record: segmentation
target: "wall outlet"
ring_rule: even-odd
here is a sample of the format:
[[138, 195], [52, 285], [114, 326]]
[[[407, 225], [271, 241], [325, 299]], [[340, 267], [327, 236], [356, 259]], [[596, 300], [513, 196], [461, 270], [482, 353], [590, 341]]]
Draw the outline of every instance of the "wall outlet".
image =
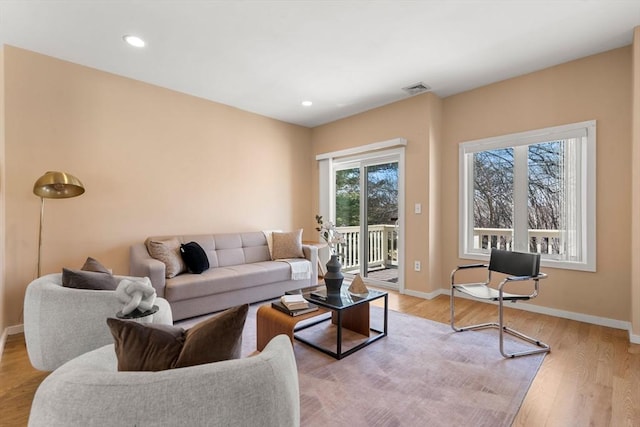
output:
[[421, 271], [421, 262], [419, 261], [414, 261], [414, 270], [417, 271]]

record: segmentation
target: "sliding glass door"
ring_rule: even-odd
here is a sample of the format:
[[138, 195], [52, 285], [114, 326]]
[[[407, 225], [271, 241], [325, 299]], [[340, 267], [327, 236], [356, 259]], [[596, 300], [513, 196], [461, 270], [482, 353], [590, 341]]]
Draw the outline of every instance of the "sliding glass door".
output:
[[345, 243], [339, 248], [342, 255], [343, 273], [348, 274], [360, 274], [370, 282], [393, 288], [398, 288], [400, 256], [399, 209], [400, 188], [399, 181], [399, 155], [391, 154], [334, 162], [333, 176], [334, 180], [334, 216], [336, 225], [345, 237]]

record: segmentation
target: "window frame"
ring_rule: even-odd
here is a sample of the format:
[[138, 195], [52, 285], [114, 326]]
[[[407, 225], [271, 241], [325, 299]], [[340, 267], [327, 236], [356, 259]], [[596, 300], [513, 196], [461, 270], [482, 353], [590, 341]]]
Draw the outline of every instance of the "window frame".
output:
[[[558, 259], [542, 254], [541, 265], [547, 267], [595, 272], [596, 267], [596, 120], [575, 123], [463, 142], [459, 144], [459, 235], [458, 250], [460, 259], [489, 260], [490, 250], [478, 250], [473, 248], [473, 187], [473, 153], [495, 149], [517, 147], [575, 137], [583, 137], [580, 147], [579, 160], [579, 187], [578, 202], [580, 206], [580, 244], [582, 259], [578, 261]], [[519, 218], [527, 212], [526, 205], [522, 210], [522, 203], [514, 204], [514, 241], [518, 244], [515, 236], [522, 233]], [[525, 190], [516, 187], [528, 184], [526, 178], [518, 177], [518, 172], [514, 170], [514, 195]], [[515, 246], [513, 250], [528, 251], [528, 238], [525, 248]], [[514, 149], [514, 162], [516, 154]]]

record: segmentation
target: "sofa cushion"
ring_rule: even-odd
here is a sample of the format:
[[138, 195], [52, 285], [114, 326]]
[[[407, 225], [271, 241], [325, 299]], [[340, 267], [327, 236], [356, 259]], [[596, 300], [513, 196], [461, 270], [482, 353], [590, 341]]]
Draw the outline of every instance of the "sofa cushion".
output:
[[284, 262], [267, 261], [257, 263], [237, 265], [228, 267], [211, 268], [200, 275], [181, 275], [166, 281], [165, 296], [169, 301], [176, 301], [199, 297], [272, 283], [291, 280], [291, 270], [290, 265]]
[[218, 315], [203, 321], [186, 331], [176, 326], [147, 324], [110, 318], [106, 321], [114, 338], [119, 371], [157, 371], [174, 368], [178, 368], [239, 358], [242, 340], [242, 333], [248, 310], [248, 304], [226, 310]]
[[273, 232], [272, 235], [273, 243], [272, 256], [273, 260], [295, 258], [304, 258], [304, 254], [302, 248], [302, 235], [303, 229], [292, 232]]
[[165, 273], [165, 278], [171, 278], [186, 271], [186, 267], [180, 254], [180, 241], [176, 238], [172, 238], [165, 240], [158, 240], [149, 238], [145, 243], [149, 253], [152, 257], [161, 261], [165, 264], [166, 268]]
[[206, 270], [210, 267], [207, 255], [202, 247], [197, 242], [193, 241], [186, 244], [182, 244], [180, 248], [180, 252], [184, 262], [190, 273], [199, 274]]
[[241, 235], [245, 259], [245, 263], [253, 263], [272, 260], [270, 253], [266, 235], [265, 232], [254, 232], [250, 233], [242, 233]]
[[180, 243], [185, 244], [189, 242], [196, 242], [202, 247], [208, 258], [210, 268], [224, 267], [234, 265], [267, 261], [272, 259], [270, 255], [268, 246], [264, 232], [248, 232], [244, 233], [195, 234], [175, 236], [150, 236], [145, 243], [148, 247], [149, 240], [158, 241], [164, 241], [173, 238], [177, 239]]
[[252, 232], [250, 233], [242, 233], [241, 236], [245, 259], [245, 263], [252, 263], [265, 261], [269, 261], [272, 259], [269, 251], [269, 247], [265, 233], [266, 232]]
[[62, 286], [70, 288], [93, 290], [115, 290], [118, 284], [111, 272], [98, 261], [94, 258], [88, 257], [81, 269], [79, 270], [64, 268], [62, 272]]

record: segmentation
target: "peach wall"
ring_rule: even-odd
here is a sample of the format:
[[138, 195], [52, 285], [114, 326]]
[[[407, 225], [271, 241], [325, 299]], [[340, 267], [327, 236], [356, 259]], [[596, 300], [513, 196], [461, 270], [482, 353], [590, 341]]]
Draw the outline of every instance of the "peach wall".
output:
[[[439, 287], [439, 283], [432, 283], [429, 279], [429, 223], [430, 219], [429, 172], [430, 138], [434, 135], [430, 132], [431, 110], [439, 109], [439, 100], [433, 94], [424, 94], [399, 102], [378, 108], [312, 129], [312, 139], [313, 155], [321, 154], [364, 145], [400, 137], [407, 139], [406, 157], [405, 238], [405, 266], [413, 266], [413, 261], [420, 260], [423, 266], [421, 272], [416, 272], [411, 268], [405, 267], [405, 289], [418, 292], [428, 292]], [[317, 162], [312, 160], [313, 208], [318, 212], [318, 169]], [[414, 214], [414, 203], [422, 203], [422, 214]]]
[[632, 80], [633, 84], [632, 101], [632, 156], [631, 160], [632, 178], [632, 231], [631, 238], [632, 246], [631, 257], [632, 276], [631, 309], [632, 334], [636, 343], [640, 343], [640, 27], [636, 27], [634, 31], [634, 36], [632, 48], [633, 52]]
[[[593, 273], [547, 268], [550, 278], [543, 284], [543, 292], [533, 303], [551, 308], [622, 321], [630, 321], [631, 265], [630, 211], [631, 101], [631, 49], [624, 47], [439, 100], [433, 93], [418, 96], [312, 129], [313, 155], [400, 137], [407, 138], [406, 253], [405, 288], [411, 293], [430, 293], [448, 287], [448, 275], [453, 266], [466, 261], [458, 259], [458, 142], [595, 119], [597, 126], [597, 271]], [[313, 206], [318, 209], [317, 162], [312, 161]], [[415, 259], [427, 266], [419, 274], [410, 267]], [[423, 215], [413, 215], [413, 205], [417, 202], [423, 203]]]
[[[5, 192], [6, 194], [5, 185], [6, 180], [5, 177], [6, 164], [5, 159], [5, 117], [4, 74], [4, 47], [0, 45], [0, 230], [4, 235], [5, 227]], [[0, 238], [0, 340], [6, 328], [9, 324], [4, 307], [5, 293], [5, 244], [4, 239]], [[3, 346], [0, 342], [0, 359]]]
[[459, 263], [457, 243], [458, 231], [458, 143], [470, 140], [595, 119], [597, 124], [597, 272], [593, 273], [554, 269], [545, 269], [550, 276], [542, 286], [542, 293], [533, 303], [558, 309], [625, 321], [630, 319], [630, 240], [631, 148], [631, 49], [626, 47], [578, 60], [446, 98], [443, 103], [444, 120], [443, 124], [442, 225], [443, 234], [452, 238], [444, 240], [443, 265], [452, 266]]
[[5, 259], [7, 321], [11, 324], [21, 323], [21, 308], [25, 287], [35, 277], [36, 267], [39, 200], [32, 192], [33, 182], [47, 170], [60, 170], [76, 175], [84, 184], [87, 192], [78, 198], [46, 201], [42, 261], [42, 274], [60, 271], [63, 266], [80, 267], [87, 256], [94, 256], [118, 273], [128, 273], [128, 246], [151, 235], [246, 231], [278, 228], [288, 230], [305, 226], [313, 216], [311, 209], [309, 162], [311, 158], [309, 129], [281, 122], [226, 106], [12, 47], [5, 48], [6, 89], [6, 226], [3, 234], [8, 249]]

